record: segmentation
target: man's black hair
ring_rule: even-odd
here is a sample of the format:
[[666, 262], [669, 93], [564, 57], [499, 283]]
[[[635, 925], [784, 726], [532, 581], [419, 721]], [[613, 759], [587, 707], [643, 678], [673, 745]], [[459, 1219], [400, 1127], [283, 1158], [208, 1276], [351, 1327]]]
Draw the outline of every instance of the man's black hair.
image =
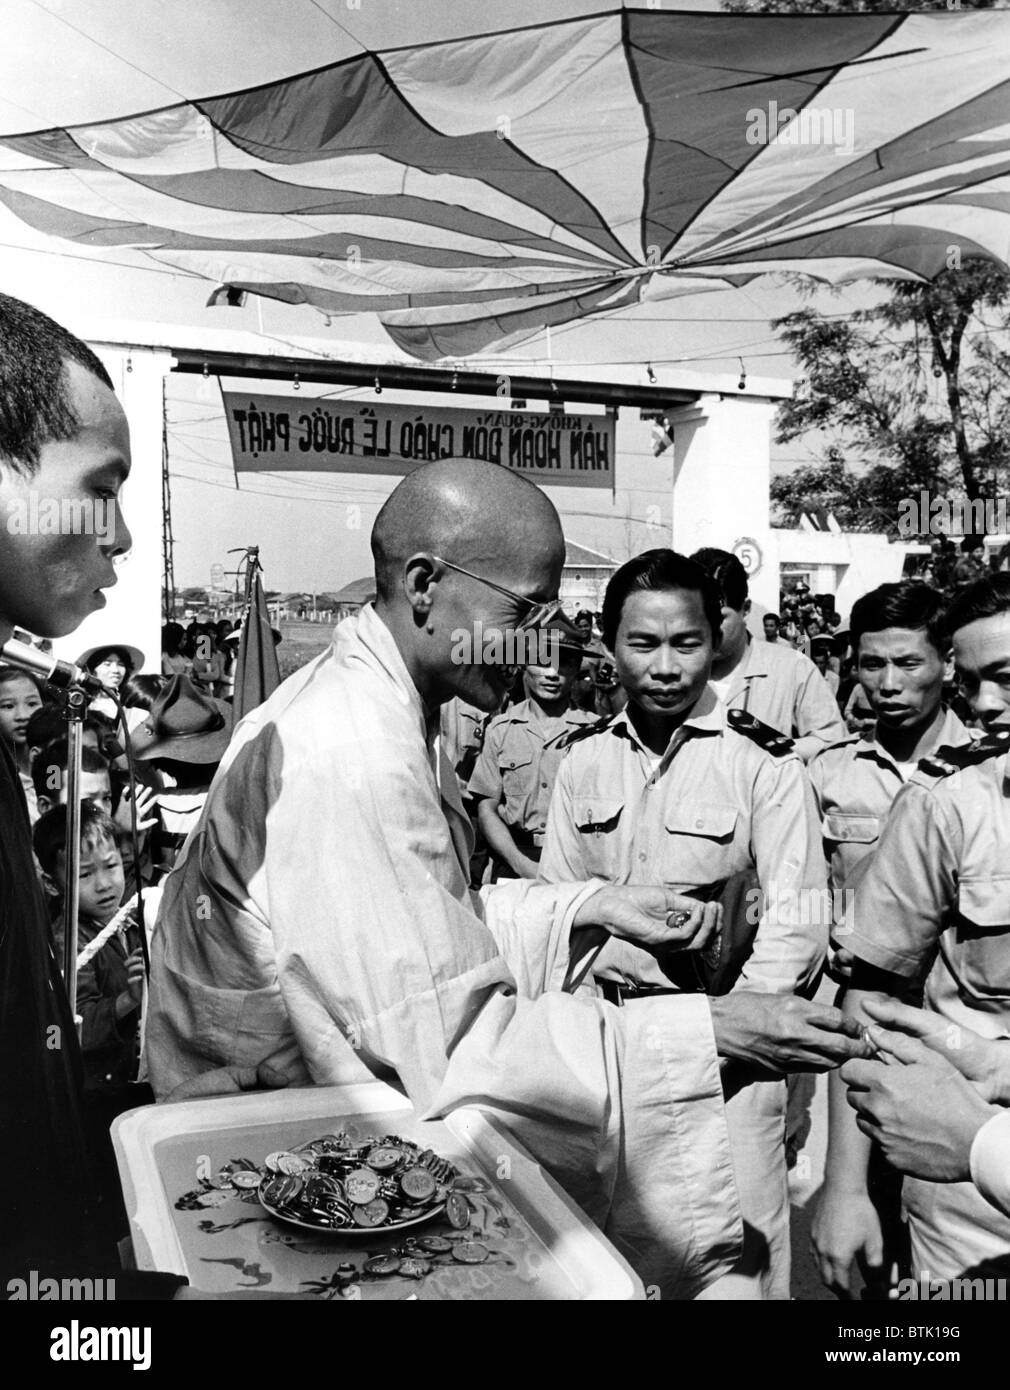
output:
[[711, 546], [697, 550], [690, 558], [703, 568], [713, 579], [722, 592], [722, 603], [740, 613], [749, 596], [749, 585], [746, 571], [738, 557], [729, 552]]
[[657, 548], [638, 555], [620, 567], [610, 579], [604, 596], [601, 627], [603, 641], [608, 650], [613, 651], [622, 611], [626, 600], [632, 592], [641, 591], [689, 590], [700, 593], [706, 618], [711, 628], [714, 642], [718, 642], [721, 633], [723, 597], [716, 584], [706, 571], [692, 560], [670, 549]]
[[1001, 572], [982, 577], [967, 586], [952, 600], [946, 614], [945, 632], [950, 635], [973, 621], [998, 616], [1010, 610], [1010, 573]]
[[103, 364], [89, 347], [39, 310], [8, 295], [0, 294], [0, 455], [19, 473], [30, 478], [37, 470], [41, 448], [50, 441], [72, 439], [80, 429], [80, 421], [71, 403], [65, 368], [68, 361], [76, 362], [112, 390], [112, 382]]
[[850, 645], [857, 658], [862, 634], [894, 628], [925, 631], [930, 642], [943, 658], [948, 646], [943, 595], [936, 589], [917, 581], [905, 580], [881, 585], [859, 598], [852, 607], [849, 626]]

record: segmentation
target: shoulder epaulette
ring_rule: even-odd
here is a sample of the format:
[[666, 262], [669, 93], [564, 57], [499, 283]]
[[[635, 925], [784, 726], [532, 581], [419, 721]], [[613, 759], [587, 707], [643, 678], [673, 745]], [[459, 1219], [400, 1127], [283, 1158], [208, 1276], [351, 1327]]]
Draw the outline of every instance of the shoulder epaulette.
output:
[[792, 739], [764, 723], [746, 711], [735, 709], [731, 709], [726, 712], [729, 726], [755, 743], [773, 756], [783, 757], [794, 752], [794, 743]]
[[979, 764], [1000, 754], [1010, 752], [1010, 729], [1002, 729], [987, 734], [976, 742], [955, 746], [942, 746], [918, 762], [916, 771], [931, 777], [945, 777], [965, 768]]
[[590, 737], [606, 728], [616, 716], [611, 715], [602, 717], [595, 722], [574, 728], [560, 738], [554, 746], [559, 750], [566, 749], [576, 743]]

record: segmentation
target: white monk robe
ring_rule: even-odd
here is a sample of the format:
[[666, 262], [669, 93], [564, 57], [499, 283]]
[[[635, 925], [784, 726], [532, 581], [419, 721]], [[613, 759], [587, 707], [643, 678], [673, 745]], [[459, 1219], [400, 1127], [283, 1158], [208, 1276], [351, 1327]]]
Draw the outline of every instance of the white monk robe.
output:
[[[599, 883], [546, 885], [520, 880], [471, 894], [467, 873], [472, 837], [448, 759], [439, 760], [437, 734], [386, 626], [370, 606], [338, 626], [332, 648], [293, 676], [240, 724], [210, 791], [204, 813], [166, 883], [154, 948], [146, 1055], [158, 1095], [212, 1067], [270, 1062], [295, 1082], [335, 1083], [379, 1077], [401, 1088], [425, 1117], [437, 1117], [464, 1103], [495, 1111], [617, 1245], [643, 1279], [667, 1297], [690, 1297], [730, 1267], [742, 1236], [710, 1013], [705, 996], [663, 997], [620, 1010], [589, 993], [563, 993], [574, 912]], [[599, 935], [576, 932], [576, 952]]]

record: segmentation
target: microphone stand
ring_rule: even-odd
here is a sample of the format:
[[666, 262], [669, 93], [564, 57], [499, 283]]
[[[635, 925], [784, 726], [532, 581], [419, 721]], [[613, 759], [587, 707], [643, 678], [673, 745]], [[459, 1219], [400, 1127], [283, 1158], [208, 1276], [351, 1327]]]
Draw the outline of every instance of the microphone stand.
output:
[[78, 1016], [76, 1005], [78, 938], [80, 838], [81, 812], [80, 801], [81, 753], [83, 738], [83, 722], [90, 699], [81, 687], [71, 686], [65, 695], [65, 717], [67, 726], [68, 764], [66, 799], [65, 883], [63, 917], [64, 933], [64, 984], [80, 1038], [82, 1019]]

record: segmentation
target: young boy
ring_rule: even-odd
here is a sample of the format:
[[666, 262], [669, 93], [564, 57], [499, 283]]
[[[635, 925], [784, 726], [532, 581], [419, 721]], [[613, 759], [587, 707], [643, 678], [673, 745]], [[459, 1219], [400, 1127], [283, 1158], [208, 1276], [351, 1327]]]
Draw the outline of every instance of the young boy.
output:
[[[140, 1012], [144, 979], [144, 963], [137, 926], [130, 924], [106, 943], [77, 974], [76, 1012], [80, 1016], [84, 1072], [85, 1124], [107, 1220], [125, 1235], [125, 1220], [109, 1127], [118, 1114], [154, 1100], [149, 1087], [137, 1084]], [[78, 951], [79, 955], [117, 913], [124, 895], [124, 874], [117, 829], [105, 810], [91, 801], [82, 800], [79, 871]], [[66, 889], [66, 805], [58, 805], [42, 816], [33, 829], [33, 843], [45, 887], [59, 912]], [[57, 915], [53, 936], [59, 937], [61, 924]]]
[[466, 791], [477, 801], [477, 821], [492, 852], [492, 883], [500, 876], [536, 879], [555, 776], [571, 732], [595, 722], [594, 714], [571, 706], [572, 689], [579, 672], [582, 659], [581, 642], [573, 635], [570, 646], [561, 646], [560, 629], [553, 629], [559, 633], [557, 659], [550, 665], [527, 666], [522, 673], [525, 698], [488, 722], [482, 749]]
[[[131, 926], [124, 934], [116, 933], [78, 973], [77, 1011], [82, 1019], [82, 1044], [85, 1060], [85, 1091], [105, 1095], [121, 1089], [135, 1078], [137, 1032], [143, 980], [143, 960], [136, 928]], [[81, 832], [79, 874], [79, 954], [109, 922], [120, 907], [124, 891], [124, 876], [117, 829], [105, 809], [85, 799], [81, 804]], [[57, 903], [61, 903], [66, 890], [65, 836], [66, 832], [66, 806], [61, 804], [43, 814], [33, 830], [33, 844], [46, 889]]]
[[[39, 751], [32, 760], [31, 775], [40, 818], [58, 805], [66, 805], [67, 795], [68, 745], [64, 739], [55, 741]], [[107, 815], [111, 815], [113, 802], [109, 762], [101, 753], [89, 746], [83, 746], [81, 752], [80, 798], [89, 800], [102, 809]]]

